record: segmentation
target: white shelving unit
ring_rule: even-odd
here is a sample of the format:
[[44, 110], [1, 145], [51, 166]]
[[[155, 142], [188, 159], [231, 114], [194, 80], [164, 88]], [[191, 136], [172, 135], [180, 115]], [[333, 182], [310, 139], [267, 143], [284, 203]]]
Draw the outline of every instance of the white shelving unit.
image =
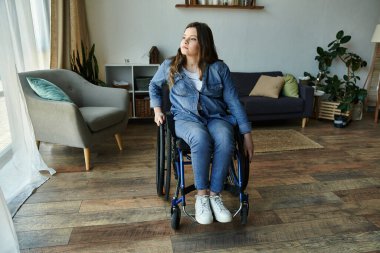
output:
[[132, 108], [131, 114], [131, 118], [148, 118], [154, 116], [152, 111], [149, 107], [149, 93], [148, 88], [141, 90], [136, 87], [136, 78], [144, 78], [153, 77], [157, 70], [158, 70], [159, 64], [106, 64], [105, 69], [106, 81], [107, 85], [116, 87], [115, 82], [119, 84], [123, 88], [127, 88], [131, 95], [131, 101], [130, 101]]

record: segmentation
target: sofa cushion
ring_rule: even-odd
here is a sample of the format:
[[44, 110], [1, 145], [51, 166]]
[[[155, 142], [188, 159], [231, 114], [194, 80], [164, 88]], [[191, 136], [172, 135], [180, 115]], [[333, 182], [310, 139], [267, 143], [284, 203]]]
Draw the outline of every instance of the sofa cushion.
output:
[[79, 109], [84, 119], [91, 131], [95, 132], [106, 128], [116, 124], [120, 122], [124, 119], [125, 115], [125, 111], [115, 107], [81, 107]]
[[69, 97], [64, 91], [54, 84], [44, 79], [40, 78], [30, 77], [26, 77], [27, 80], [30, 86], [37, 95], [42, 98], [55, 101], [59, 101], [70, 102], [72, 103], [72, 101]]
[[274, 98], [278, 98], [281, 91], [284, 85], [284, 79], [282, 76], [274, 77], [263, 75], [261, 75], [259, 79], [253, 88], [249, 95], [250, 96], [261, 96]]
[[282, 90], [282, 94], [283, 96], [292, 97], [299, 97], [298, 83], [296, 78], [293, 75], [289, 74], [285, 74], [284, 77], [285, 82], [284, 86]]
[[239, 98], [244, 105], [248, 115], [268, 114], [272, 114], [291, 113], [302, 112], [304, 108], [304, 104], [303, 99], [299, 98], [287, 97], [281, 97], [277, 99], [276, 98], [262, 97], [258, 97], [247, 96]]
[[282, 72], [276, 71], [274, 72], [253, 72], [249, 73], [241, 72], [231, 72], [231, 78], [238, 92], [239, 96], [240, 97], [244, 96], [248, 96], [254, 86], [257, 82], [261, 75], [272, 76], [282, 76]]

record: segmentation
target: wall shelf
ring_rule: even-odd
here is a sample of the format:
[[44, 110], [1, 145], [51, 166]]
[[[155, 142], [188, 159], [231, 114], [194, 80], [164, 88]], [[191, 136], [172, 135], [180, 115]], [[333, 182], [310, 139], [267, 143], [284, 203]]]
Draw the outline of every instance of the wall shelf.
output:
[[175, 7], [178, 8], [211, 8], [228, 9], [244, 9], [248, 10], [257, 9], [262, 9], [265, 7], [263, 6], [248, 6], [230, 5], [194, 5], [180, 4], [176, 4]]

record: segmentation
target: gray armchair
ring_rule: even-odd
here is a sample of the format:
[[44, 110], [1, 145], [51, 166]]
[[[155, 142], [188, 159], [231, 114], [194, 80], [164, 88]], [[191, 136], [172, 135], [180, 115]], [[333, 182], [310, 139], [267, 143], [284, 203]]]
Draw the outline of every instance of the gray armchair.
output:
[[[127, 90], [114, 88], [102, 87], [92, 84], [73, 71], [61, 69], [54, 70], [43, 70], [19, 73], [20, 80], [35, 133], [37, 144], [41, 141], [74, 147], [83, 148], [84, 152], [86, 170], [90, 170], [90, 149], [94, 143], [102, 140], [107, 136], [114, 135], [116, 139], [119, 149], [123, 149], [121, 133], [125, 132], [128, 121], [129, 96]], [[48, 100], [40, 97], [31, 89], [26, 77], [33, 77], [45, 79], [53, 83], [62, 89], [71, 99], [75, 103]]]

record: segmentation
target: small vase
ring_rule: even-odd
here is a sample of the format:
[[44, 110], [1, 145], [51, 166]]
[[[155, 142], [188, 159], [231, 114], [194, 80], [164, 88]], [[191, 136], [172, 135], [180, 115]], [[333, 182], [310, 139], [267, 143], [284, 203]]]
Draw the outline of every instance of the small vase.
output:
[[352, 120], [361, 120], [363, 115], [363, 104], [360, 100], [358, 103], [354, 104], [352, 112]]

